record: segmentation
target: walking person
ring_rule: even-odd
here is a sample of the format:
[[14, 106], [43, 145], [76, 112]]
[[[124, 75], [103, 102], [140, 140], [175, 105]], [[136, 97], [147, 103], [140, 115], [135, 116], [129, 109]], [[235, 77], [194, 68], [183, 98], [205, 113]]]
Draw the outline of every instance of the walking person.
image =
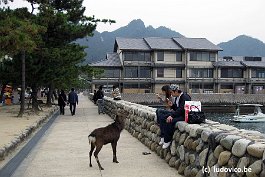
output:
[[71, 91], [68, 96], [68, 102], [70, 105], [70, 109], [72, 117], [74, 114], [75, 116], [76, 105], [78, 105], [78, 96], [73, 87], [71, 90]]
[[64, 115], [65, 112], [64, 109], [66, 105], [66, 99], [67, 101], [66, 95], [64, 91], [65, 90], [61, 90], [60, 95], [59, 93], [58, 104], [60, 108], [60, 115]]
[[98, 108], [98, 112], [99, 114], [102, 113], [104, 114], [104, 103], [103, 96], [104, 98], [104, 93], [102, 89], [103, 89], [103, 88], [102, 84], [100, 87], [99, 85], [99, 88], [96, 95], [97, 95], [97, 100]]
[[97, 94], [96, 96], [97, 92], [98, 91], [94, 90], [94, 94], [92, 99], [95, 105], [97, 101]]

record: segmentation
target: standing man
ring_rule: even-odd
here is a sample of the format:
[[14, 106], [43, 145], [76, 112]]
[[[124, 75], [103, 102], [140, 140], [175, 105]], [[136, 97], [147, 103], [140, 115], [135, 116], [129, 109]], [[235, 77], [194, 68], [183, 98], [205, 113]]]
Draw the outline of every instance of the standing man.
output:
[[75, 116], [76, 103], [78, 106], [78, 96], [76, 92], [75, 93], [74, 88], [72, 88], [71, 91], [68, 96], [68, 101], [70, 105], [70, 109], [72, 117], [74, 114]]

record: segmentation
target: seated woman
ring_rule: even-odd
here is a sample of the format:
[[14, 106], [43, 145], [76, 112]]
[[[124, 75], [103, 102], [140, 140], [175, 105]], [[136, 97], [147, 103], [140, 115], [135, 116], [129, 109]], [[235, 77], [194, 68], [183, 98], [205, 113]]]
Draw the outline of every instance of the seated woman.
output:
[[171, 143], [175, 129], [175, 126], [176, 122], [185, 120], [185, 101], [191, 101], [191, 97], [186, 93], [182, 92], [178, 87], [173, 85], [171, 88], [172, 92], [172, 96], [175, 96], [176, 98], [174, 103], [172, 106], [173, 111], [169, 112], [167, 113], [169, 114], [164, 114], [164, 118], [163, 116], [160, 120], [161, 124], [161, 128], [163, 129], [164, 140], [162, 148], [165, 149], [169, 147]]
[[157, 122], [159, 125], [161, 132], [160, 136], [161, 138], [161, 142], [160, 140], [159, 145], [162, 145], [164, 142], [164, 129], [162, 128], [163, 124], [161, 121], [165, 116], [169, 114], [169, 112], [173, 111], [172, 108], [173, 103], [175, 98], [172, 96], [171, 91], [172, 93], [170, 86], [168, 85], [164, 85], [161, 89], [163, 94], [165, 95], [165, 99], [162, 99], [160, 95], [158, 93], [157, 98], [161, 100], [159, 101], [165, 105], [165, 108], [159, 108], [156, 110]]
[[118, 86], [114, 85], [113, 88], [112, 95], [115, 101], [116, 100], [121, 100], [121, 94], [119, 90]]

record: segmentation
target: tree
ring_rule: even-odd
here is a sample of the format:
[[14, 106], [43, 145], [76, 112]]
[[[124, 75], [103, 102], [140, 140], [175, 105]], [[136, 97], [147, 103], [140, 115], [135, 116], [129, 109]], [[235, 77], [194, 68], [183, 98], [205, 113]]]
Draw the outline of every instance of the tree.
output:
[[40, 73], [43, 83], [46, 83], [50, 91], [47, 98], [47, 104], [51, 106], [51, 94], [53, 90], [56, 86], [65, 85], [70, 85], [78, 80], [78, 76], [80, 68], [79, 63], [83, 60], [85, 56], [84, 47], [79, 46], [78, 44], [74, 43], [78, 38], [82, 38], [86, 36], [91, 36], [96, 27], [98, 21], [109, 22], [111, 23], [115, 21], [103, 19], [105, 20], [96, 19], [93, 17], [88, 17], [84, 15], [85, 7], [82, 6], [83, 0], [70, 0], [66, 1], [60, 0], [41, 1], [35, 0], [29, 0], [30, 3], [32, 3], [32, 7], [37, 4], [39, 12], [37, 15], [37, 19], [36, 23], [43, 25], [47, 28], [47, 32], [41, 36], [45, 44], [41, 47], [44, 52], [42, 52], [41, 57], [43, 62], [42, 69], [42, 73]]
[[40, 38], [39, 34], [45, 31], [45, 28], [39, 25], [33, 24], [30, 20], [31, 14], [24, 8], [13, 10], [8, 9], [0, 9], [0, 56], [6, 55], [13, 56], [19, 55], [21, 57], [22, 69], [21, 97], [21, 104], [20, 111], [18, 116], [22, 116], [24, 112], [25, 102], [25, 55], [26, 51], [31, 53], [37, 46], [37, 42]]

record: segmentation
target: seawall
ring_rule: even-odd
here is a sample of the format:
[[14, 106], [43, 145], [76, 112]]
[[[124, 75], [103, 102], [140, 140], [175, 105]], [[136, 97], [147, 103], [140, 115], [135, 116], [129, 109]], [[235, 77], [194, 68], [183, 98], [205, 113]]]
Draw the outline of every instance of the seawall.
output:
[[[105, 100], [105, 110], [108, 115], [114, 118], [117, 109], [124, 109], [130, 112], [126, 120], [126, 129], [135, 137], [167, 162], [171, 167], [176, 168], [177, 172], [187, 177], [202, 177], [205, 175], [203, 171], [211, 172], [206, 175], [213, 177], [244, 177], [242, 176], [253, 177], [258, 176], [265, 177], [265, 135], [260, 132], [240, 129], [230, 126], [207, 120], [205, 124], [196, 125], [188, 124], [184, 122], [179, 122], [176, 124], [176, 128], [171, 146], [167, 149], [163, 150], [158, 144], [160, 140], [159, 136], [160, 132], [159, 128], [156, 123], [155, 108], [137, 104], [122, 100], [118, 101], [114, 101], [112, 98], [106, 97]], [[228, 172], [235, 169], [238, 172]]]

